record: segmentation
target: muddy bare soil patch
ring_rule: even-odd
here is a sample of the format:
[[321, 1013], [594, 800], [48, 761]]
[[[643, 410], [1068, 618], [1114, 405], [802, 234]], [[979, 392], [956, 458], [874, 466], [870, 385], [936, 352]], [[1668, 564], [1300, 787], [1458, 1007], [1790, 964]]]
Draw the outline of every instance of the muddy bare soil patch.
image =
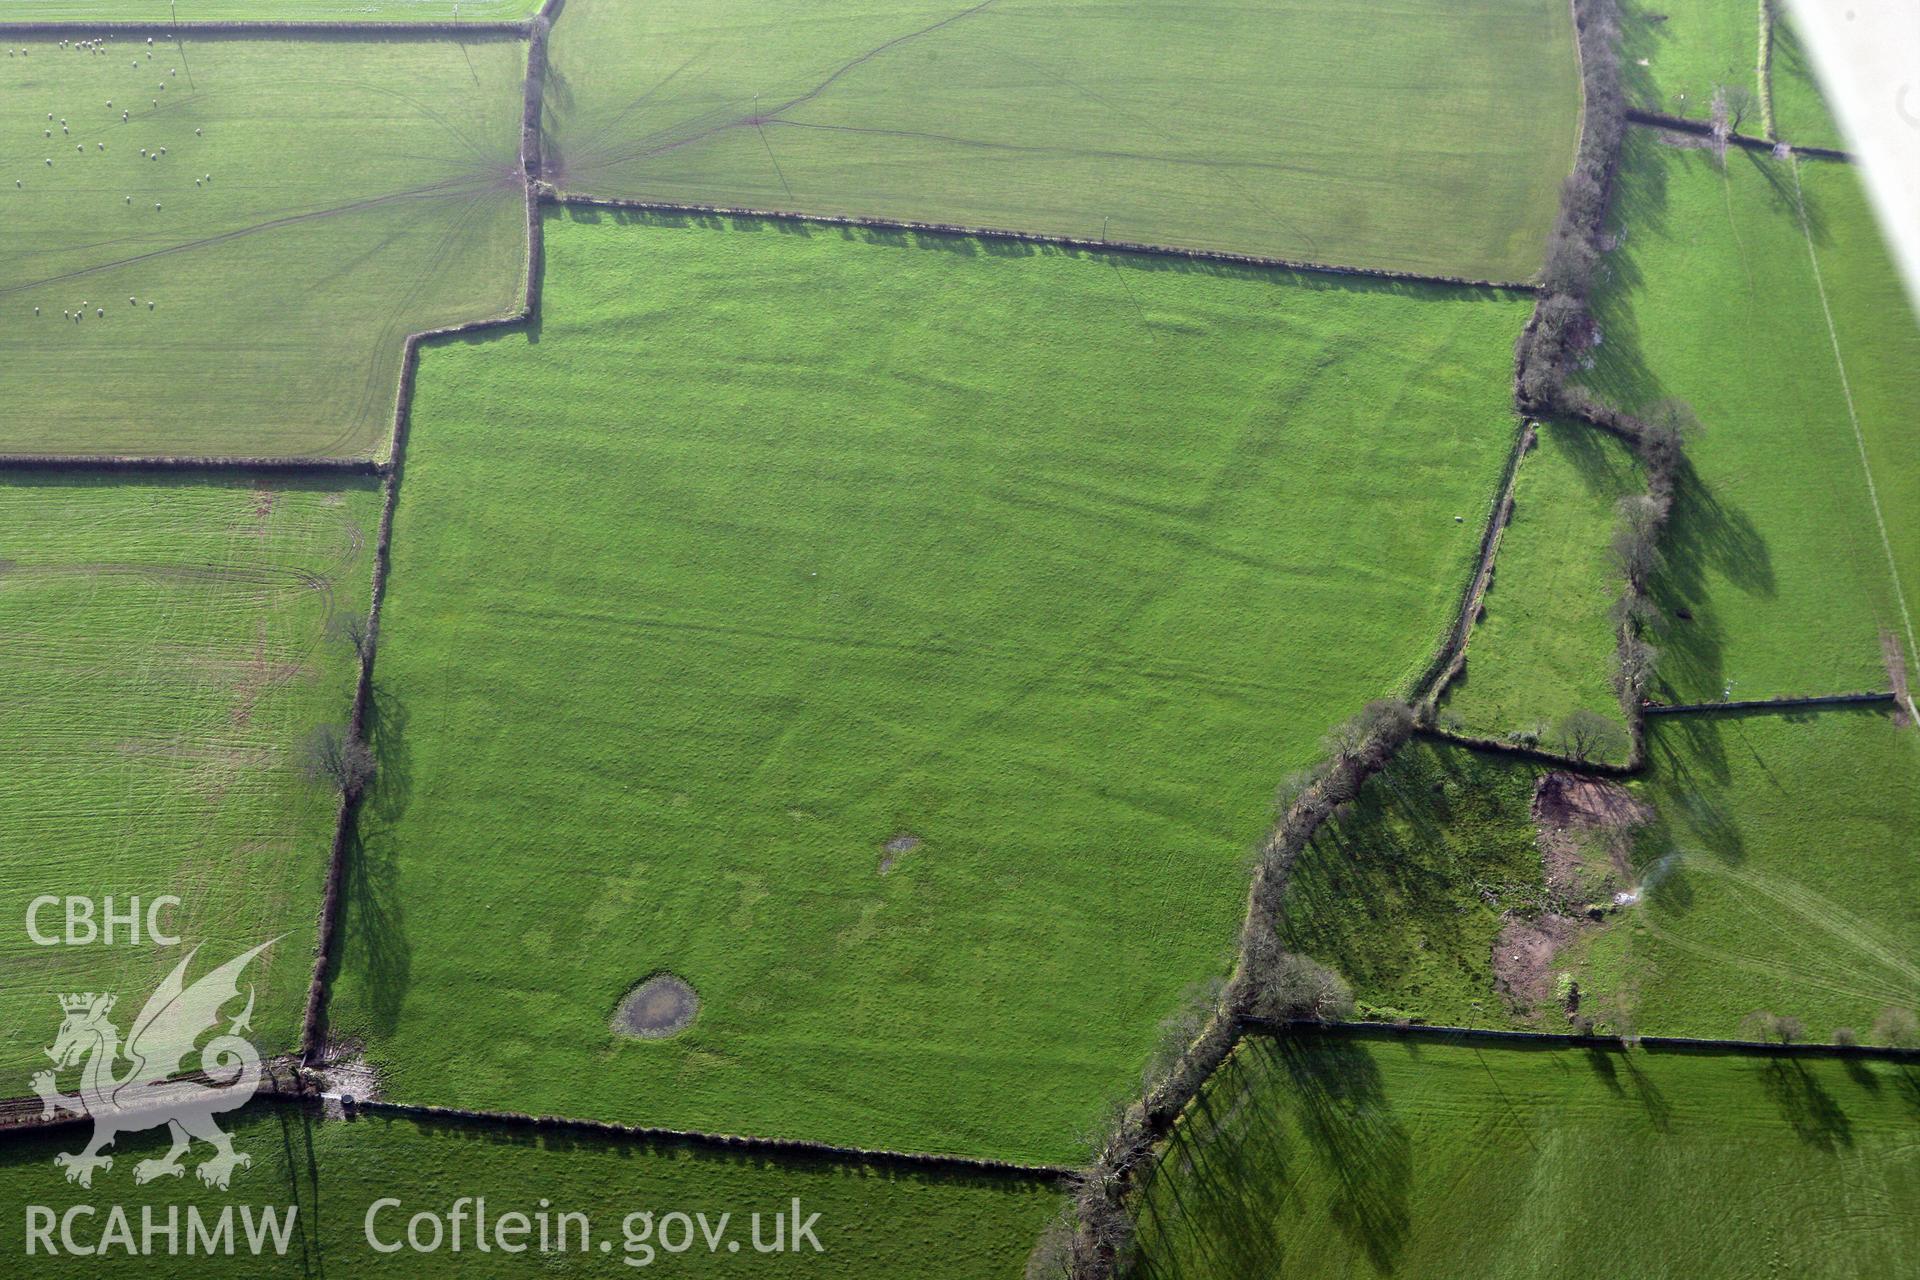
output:
[[901, 833], [887, 840], [883, 846], [883, 855], [879, 864], [879, 873], [884, 876], [892, 869], [899, 856], [917, 849], [922, 843], [920, 838], [908, 833]]
[[1569, 829], [1579, 827], [1598, 829], [1631, 827], [1646, 823], [1653, 816], [1650, 809], [1637, 801], [1623, 787], [1609, 781], [1565, 772], [1555, 772], [1544, 775], [1537, 785], [1532, 805], [1532, 815], [1536, 824], [1542, 828]]
[[1581, 931], [1581, 923], [1572, 917], [1549, 913], [1529, 919], [1512, 917], [1507, 920], [1493, 945], [1492, 964], [1495, 988], [1518, 1016], [1549, 1014], [1558, 1003], [1554, 960], [1560, 949], [1575, 939]]
[[667, 1038], [685, 1029], [695, 1018], [699, 1005], [698, 995], [689, 984], [671, 974], [657, 974], [643, 981], [622, 999], [613, 1016], [612, 1027], [617, 1034], [644, 1039]]

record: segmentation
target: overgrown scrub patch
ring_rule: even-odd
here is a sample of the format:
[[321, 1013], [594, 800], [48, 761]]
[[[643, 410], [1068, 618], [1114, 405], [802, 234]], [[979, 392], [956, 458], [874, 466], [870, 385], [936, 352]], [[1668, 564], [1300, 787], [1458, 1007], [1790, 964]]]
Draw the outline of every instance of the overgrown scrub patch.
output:
[[1742, 1034], [1742, 1023], [1757, 1009], [1798, 1020], [1809, 1038], [1826, 1041], [1845, 1028], [1865, 1038], [1888, 1009], [1920, 1009], [1920, 876], [1910, 855], [1920, 839], [1920, 735], [1896, 725], [1884, 707], [1784, 715], [1744, 714], [1651, 718], [1651, 775], [1633, 788], [1656, 816], [1634, 842], [1634, 902], [1566, 964], [1583, 991], [1579, 1012], [1609, 1031], [1728, 1037]]
[[0, 60], [0, 333], [15, 410], [0, 416], [0, 453], [362, 457], [383, 454], [392, 428], [403, 340], [407, 333], [511, 311], [525, 277], [525, 203], [517, 152], [525, 47], [517, 40], [440, 41], [208, 39], [104, 42], [97, 52], [40, 36], [24, 42], [29, 56]]
[[[1920, 1190], [1912, 1105], [1920, 1079], [1911, 1065], [1607, 1050], [1517, 1048], [1328, 1036], [1248, 1039], [1185, 1117], [1136, 1203], [1141, 1258], [1133, 1274], [1152, 1277], [1418, 1275], [1525, 1277], [1570, 1274], [1599, 1264], [1610, 1273], [1749, 1277], [1762, 1254], [1794, 1275], [1841, 1277], [1898, 1271], [1920, 1242], [1914, 1216], [1904, 1208]], [[1807, 1224], [1841, 1220], [1846, 1230], [1808, 1230]]]
[[[249, 971], [257, 986], [253, 1038], [264, 1054], [294, 1049], [311, 965], [315, 913], [337, 814], [338, 794], [301, 777], [299, 747], [315, 726], [346, 721], [360, 660], [331, 624], [366, 611], [379, 492], [363, 482], [221, 479], [169, 480], [41, 475], [10, 477], [0, 487], [7, 560], [0, 564], [0, 718], [0, 915], [11, 923], [0, 935], [0, 1069], [20, 1096], [60, 1021], [59, 994], [92, 990], [117, 993], [127, 1019], [191, 945], [215, 965], [272, 938], [280, 939]], [[113, 946], [38, 946], [25, 931], [29, 904], [42, 894], [93, 900], [96, 926], [104, 926], [105, 897], [124, 915], [134, 897], [178, 896], [182, 905], [155, 918], [182, 939], [182, 949], [128, 944], [123, 924]], [[62, 905], [37, 915], [42, 935], [63, 936]]]
[[598, 196], [927, 221], [1496, 280], [1532, 279], [1574, 143], [1580, 97], [1568, 9], [1563, 0], [1413, 0], [1383, 26], [1308, 0], [1265, 0], [1253, 5], [1136, 0], [1052, 4], [1029, 0], [900, 0], [850, 9], [793, 2], [570, 0], [555, 27], [548, 99], [550, 177], [565, 190]]
[[1643, 489], [1639, 466], [1629, 448], [1618, 438], [1579, 423], [1554, 421], [1540, 425], [1537, 446], [1521, 461], [1513, 517], [1502, 538], [1493, 586], [1471, 634], [1465, 671], [1449, 688], [1440, 715], [1473, 735], [1529, 741], [1557, 749], [1562, 722], [1577, 709], [1617, 718], [1621, 712], [1607, 676], [1616, 641], [1613, 613], [1622, 576], [1610, 547], [1620, 501]]
[[[100, 1241], [112, 1205], [123, 1205], [137, 1243], [147, 1208], [161, 1226], [177, 1213], [181, 1252], [169, 1258], [164, 1235], [155, 1236], [158, 1257], [130, 1257], [116, 1246], [90, 1256], [36, 1254], [35, 1274], [57, 1276], [187, 1274], [244, 1279], [390, 1270], [410, 1276], [522, 1276], [674, 1270], [753, 1276], [812, 1271], [878, 1280], [928, 1272], [980, 1280], [1017, 1274], [1025, 1252], [1062, 1197], [1044, 1184], [749, 1157], [590, 1136], [376, 1115], [328, 1121], [295, 1106], [256, 1106], [224, 1122], [252, 1163], [236, 1172], [229, 1192], [206, 1189], [193, 1175], [136, 1184], [131, 1166], [166, 1149], [165, 1130], [125, 1135], [116, 1146], [114, 1169], [98, 1174], [91, 1192], [65, 1183], [52, 1157], [73, 1149], [85, 1131], [13, 1137], [0, 1149], [0, 1196], [13, 1206], [42, 1205], [61, 1217], [74, 1205], [99, 1204], [97, 1213], [73, 1218], [75, 1239], [85, 1245]], [[284, 1255], [247, 1253], [241, 1212], [295, 1213]], [[237, 1254], [185, 1255], [189, 1213], [197, 1211], [210, 1224], [233, 1211]], [[421, 1212], [438, 1218], [442, 1246], [427, 1253], [406, 1246], [409, 1220]], [[781, 1253], [754, 1250], [753, 1214], [760, 1215], [760, 1242], [772, 1244], [775, 1214], [783, 1215]], [[712, 1253], [697, 1223], [686, 1233], [672, 1215], [701, 1216], [720, 1242]], [[792, 1235], [793, 1200], [821, 1249]], [[498, 1234], [502, 1219], [518, 1212], [529, 1222], [525, 1235]], [[476, 1205], [483, 1198], [488, 1253], [476, 1247]], [[461, 1247], [453, 1251], [451, 1214], [462, 1196]], [[373, 1237], [398, 1252], [376, 1253], [367, 1237], [370, 1210]], [[434, 1224], [423, 1223], [418, 1238], [430, 1242]], [[548, 1252], [541, 1252], [543, 1214]]]
[[[1703, 428], [1689, 442], [1651, 594], [1662, 618], [1651, 630], [1662, 656], [1653, 694], [1681, 702], [1889, 688], [1882, 636], [1906, 643], [1919, 561], [1920, 471], [1901, 443], [1920, 356], [1920, 329], [1893, 287], [1867, 282], [1892, 272], [1851, 171], [1819, 162], [1794, 163], [1736, 149], [1719, 162], [1707, 151], [1669, 146], [1653, 131], [1634, 130], [1618, 185], [1614, 225], [1623, 242], [1610, 256], [1595, 310], [1602, 341], [1581, 381], [1631, 412], [1674, 398], [1690, 402]], [[1822, 298], [1822, 286], [1838, 338], [1838, 361]]]
[[[398, 509], [372, 725], [382, 772], [361, 814], [333, 1027], [364, 1038], [395, 1097], [894, 1147], [1071, 1160], [1104, 1095], [1133, 1089], [1161, 1021], [1191, 983], [1225, 973], [1276, 780], [1316, 758], [1320, 728], [1419, 674], [1449, 623], [1513, 429], [1502, 354], [1526, 304], [1459, 292], [783, 224], [614, 218], [580, 209], [552, 213], [540, 328], [427, 351]], [[614, 1044], [606, 1015], [638, 975], [669, 970], [700, 992], [699, 1019], [673, 1040]], [[903, 831], [920, 841], [876, 875], [876, 850]]]
[[1512, 916], [1532, 918], [1551, 906], [1528, 808], [1540, 768], [1418, 738], [1405, 746], [1307, 846], [1296, 862], [1277, 928], [1281, 943], [1341, 973], [1351, 984], [1362, 1017], [1460, 1025], [1507, 1026], [1512, 1020], [1495, 987], [1493, 943]]

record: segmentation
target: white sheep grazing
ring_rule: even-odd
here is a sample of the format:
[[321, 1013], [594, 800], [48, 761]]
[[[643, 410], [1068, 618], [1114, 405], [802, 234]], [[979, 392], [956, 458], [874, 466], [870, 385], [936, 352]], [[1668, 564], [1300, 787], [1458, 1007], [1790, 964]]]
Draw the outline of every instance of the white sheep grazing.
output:
[[202, 135], [202, 131], [200, 128], [196, 128], [195, 133], [197, 137]]
[[147, 305], [148, 305], [150, 311], [154, 310], [156, 304], [150, 300]]
[[105, 313], [103, 308], [96, 308], [96, 316], [103, 319]]
[[137, 298], [130, 296], [129, 299], [129, 305], [137, 305]]
[[156, 203], [155, 206], [156, 211], [160, 211], [162, 209], [162, 205], [160, 203]]

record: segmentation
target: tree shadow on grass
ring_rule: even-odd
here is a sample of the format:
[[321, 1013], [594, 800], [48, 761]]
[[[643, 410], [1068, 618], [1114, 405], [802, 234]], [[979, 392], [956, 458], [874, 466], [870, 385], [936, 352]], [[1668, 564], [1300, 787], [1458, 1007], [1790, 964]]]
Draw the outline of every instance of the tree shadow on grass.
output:
[[[1324, 1213], [1379, 1275], [1395, 1272], [1410, 1235], [1411, 1141], [1384, 1093], [1381, 1072], [1368, 1046], [1334, 1036], [1255, 1036], [1246, 1039], [1168, 1145], [1144, 1198], [1142, 1213], [1149, 1227], [1139, 1273], [1153, 1278], [1195, 1274], [1245, 1276], [1281, 1274], [1291, 1227], [1300, 1216]], [[1308, 1174], [1295, 1153], [1296, 1135], [1304, 1139], [1317, 1169]]]
[[1828, 1153], [1852, 1145], [1851, 1122], [1832, 1095], [1801, 1059], [1781, 1057], [1767, 1060], [1759, 1070], [1762, 1087], [1802, 1142]]
[[[327, 961], [325, 980], [330, 990], [349, 956], [361, 976], [371, 1029], [381, 1035], [393, 1031], [410, 981], [410, 945], [406, 936], [395, 847], [389, 832], [408, 806], [412, 787], [410, 754], [404, 737], [408, 718], [403, 701], [378, 683], [372, 688], [366, 711], [366, 733], [379, 765], [374, 781], [356, 809], [345, 847], [338, 936]], [[325, 1036], [327, 1009], [323, 1003], [321, 1035]]]

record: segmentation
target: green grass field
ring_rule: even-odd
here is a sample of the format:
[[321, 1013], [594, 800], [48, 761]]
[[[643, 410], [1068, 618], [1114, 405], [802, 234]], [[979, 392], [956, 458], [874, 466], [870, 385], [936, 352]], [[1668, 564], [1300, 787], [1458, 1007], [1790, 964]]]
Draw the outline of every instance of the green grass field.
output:
[[1580, 97], [1568, 7], [1552, 0], [1409, 0], [1382, 24], [1326, 0], [1264, 0], [1248, 5], [1137, 0], [991, 0], [975, 5], [907, 0], [859, 6], [708, 0], [571, 0], [555, 27], [548, 89], [549, 169], [564, 189], [601, 196], [943, 222], [1510, 281], [1534, 275], [1573, 151]]
[[1791, 24], [1782, 16], [1774, 24], [1771, 69], [1771, 91], [1777, 136], [1795, 145], [1845, 149], [1847, 145], [1826, 103], [1809, 55]]
[[[1911, 457], [1909, 415], [1920, 359], [1920, 328], [1902, 301], [1852, 171], [1822, 162], [1801, 162], [1806, 214], [1803, 223], [1794, 166], [1748, 152], [1730, 153], [1723, 171], [1705, 150], [1667, 145], [1651, 130], [1634, 130], [1615, 197], [1617, 226], [1627, 234], [1596, 307], [1604, 340], [1589, 380], [1618, 403], [1640, 407], [1667, 396], [1690, 401], [1706, 428], [1688, 447], [1696, 472], [1683, 486], [1666, 544], [1667, 569], [1655, 593], [1667, 616], [1658, 691], [1684, 701], [1888, 688], [1883, 637], [1912, 638], [1911, 614], [1920, 571], [1920, 468]], [[1822, 291], [1834, 318], [1844, 375], [1829, 333]], [[1879, 511], [1870, 495], [1860, 442], [1871, 465]]]
[[[195, 975], [273, 937], [285, 935], [251, 972], [261, 980], [254, 1023], [260, 1048], [271, 1053], [297, 1044], [323, 875], [335, 825], [337, 798], [298, 775], [297, 748], [314, 725], [346, 720], [358, 667], [351, 644], [327, 634], [331, 618], [366, 611], [379, 492], [363, 484], [15, 476], [0, 484], [0, 526], [8, 530], [0, 576], [0, 864], [0, 968], [0, 1077], [5, 1097], [28, 1094], [27, 1079], [61, 1021], [56, 995], [91, 990], [117, 992], [127, 1020], [191, 945], [205, 947]], [[37, 946], [24, 930], [29, 902], [41, 895], [129, 898], [177, 894], [185, 903], [169, 917], [185, 946]], [[38, 919], [42, 932], [62, 932], [58, 907]]]
[[1643, 1052], [1517, 1049], [1381, 1039], [1248, 1041], [1189, 1114], [1139, 1206], [1142, 1278], [1435, 1276], [1548, 1277], [1584, 1274], [1745, 1278], [1765, 1274], [1822, 1277], [1901, 1274], [1920, 1246], [1920, 1221], [1909, 1210], [1920, 1189], [1920, 1070], [1911, 1066]]
[[[1512, 433], [1507, 352], [1528, 304], [1453, 291], [774, 223], [551, 217], [540, 329], [425, 352], [398, 517], [377, 684], [383, 781], [364, 813], [335, 1026], [365, 1039], [394, 1096], [901, 1147], [1065, 1159], [1105, 1093], [1127, 1089], [1184, 986], [1224, 971], [1274, 786], [1335, 720], [1417, 676], [1450, 621]], [[691, 981], [703, 1001], [695, 1026], [674, 1041], [614, 1043], [608, 1018], [626, 988], [661, 968]]]
[[168, 0], [9, 0], [4, 13], [0, 13], [0, 33], [8, 22], [171, 22], [176, 15], [180, 22], [236, 21], [446, 22], [457, 16], [462, 21], [509, 21], [527, 18], [540, 8], [541, 0], [423, 0], [174, 0], [170, 7]]
[[[253, 1164], [236, 1172], [229, 1192], [204, 1189], [193, 1175], [136, 1185], [132, 1166], [164, 1149], [151, 1132], [121, 1139], [113, 1168], [96, 1174], [91, 1192], [68, 1185], [52, 1162], [56, 1152], [75, 1150], [85, 1130], [9, 1138], [0, 1148], [1, 1250], [22, 1257], [26, 1205], [44, 1206], [59, 1215], [75, 1204], [99, 1205], [97, 1217], [74, 1220], [79, 1242], [99, 1242], [111, 1204], [123, 1205], [137, 1241], [147, 1205], [163, 1224], [170, 1210], [179, 1213], [182, 1253], [166, 1257], [164, 1235], [155, 1238], [157, 1256], [135, 1258], [114, 1247], [95, 1257], [32, 1255], [33, 1274], [54, 1276], [255, 1277], [388, 1274], [412, 1276], [596, 1276], [670, 1274], [866, 1277], [939, 1276], [1000, 1280], [1017, 1275], [1034, 1238], [1059, 1208], [1059, 1195], [1041, 1186], [993, 1179], [934, 1177], [754, 1156], [718, 1156], [680, 1148], [381, 1117], [322, 1121], [293, 1108], [255, 1107], [225, 1125]], [[382, 1245], [404, 1244], [409, 1217], [425, 1210], [445, 1220], [457, 1197], [484, 1197], [489, 1225], [516, 1211], [535, 1223], [522, 1254], [503, 1254], [490, 1228], [491, 1253], [477, 1253], [470, 1204], [458, 1254], [446, 1237], [439, 1252], [375, 1252], [366, 1236], [368, 1212], [383, 1197], [401, 1202], [375, 1211], [372, 1233]], [[189, 1207], [211, 1219], [231, 1207], [236, 1238], [245, 1242], [241, 1213], [271, 1208], [284, 1220], [289, 1207], [297, 1209], [283, 1257], [185, 1255]], [[773, 1242], [772, 1218], [798, 1198], [821, 1251], [755, 1252], [752, 1214], [761, 1214], [760, 1243]], [[711, 1254], [697, 1224], [691, 1249], [680, 1251], [682, 1229], [665, 1217], [705, 1214], [705, 1226], [724, 1242]], [[587, 1249], [576, 1221], [560, 1248], [560, 1213], [587, 1215]], [[539, 1252], [538, 1218], [548, 1214], [550, 1251]], [[191, 1168], [211, 1150], [197, 1143], [186, 1161]], [[652, 1226], [628, 1216], [652, 1214]]]
[[1622, 0], [1622, 72], [1633, 105], [1698, 120], [1708, 119], [1716, 87], [1744, 90], [1752, 102], [1740, 132], [1761, 135], [1758, 70], [1760, 29], [1759, 0]]
[[1650, 746], [1655, 772], [1637, 791], [1656, 806], [1661, 819], [1641, 835], [1634, 855], [1644, 901], [1568, 960], [1586, 994], [1582, 1009], [1616, 1028], [1630, 1025], [1647, 1034], [1732, 1035], [1756, 1008], [1800, 1018], [1813, 1038], [1824, 1040], [1843, 1025], [1865, 1035], [1886, 1007], [1920, 1009], [1920, 870], [1912, 855], [1920, 843], [1920, 737], [1877, 708], [1790, 716], [1738, 715], [1654, 719]]
[[1617, 500], [1645, 488], [1633, 454], [1616, 438], [1577, 424], [1546, 423], [1518, 472], [1514, 517], [1502, 537], [1493, 584], [1470, 637], [1466, 671], [1449, 689], [1444, 708], [1459, 717], [1466, 732], [1500, 738], [1513, 731], [1535, 732], [1582, 708], [1620, 719], [1619, 705], [1608, 670], [1617, 643], [1609, 615], [1623, 584], [1610, 550]]
[[36, 409], [4, 415], [0, 451], [85, 454], [370, 455], [386, 449], [405, 334], [513, 310], [523, 278], [526, 235], [517, 157], [524, 47], [516, 41], [443, 42], [193, 40], [180, 47], [65, 50], [37, 37], [29, 57], [0, 61], [0, 286], [0, 335], [11, 394]]
[[1452, 746], [1416, 740], [1404, 747], [1389, 768], [1369, 781], [1349, 812], [1323, 827], [1296, 862], [1279, 928], [1284, 944], [1340, 972], [1352, 985], [1361, 1016], [1451, 1025], [1508, 1026], [1512, 1021], [1495, 990], [1491, 956], [1505, 913], [1539, 910], [1547, 901], [1529, 808], [1539, 769]]

